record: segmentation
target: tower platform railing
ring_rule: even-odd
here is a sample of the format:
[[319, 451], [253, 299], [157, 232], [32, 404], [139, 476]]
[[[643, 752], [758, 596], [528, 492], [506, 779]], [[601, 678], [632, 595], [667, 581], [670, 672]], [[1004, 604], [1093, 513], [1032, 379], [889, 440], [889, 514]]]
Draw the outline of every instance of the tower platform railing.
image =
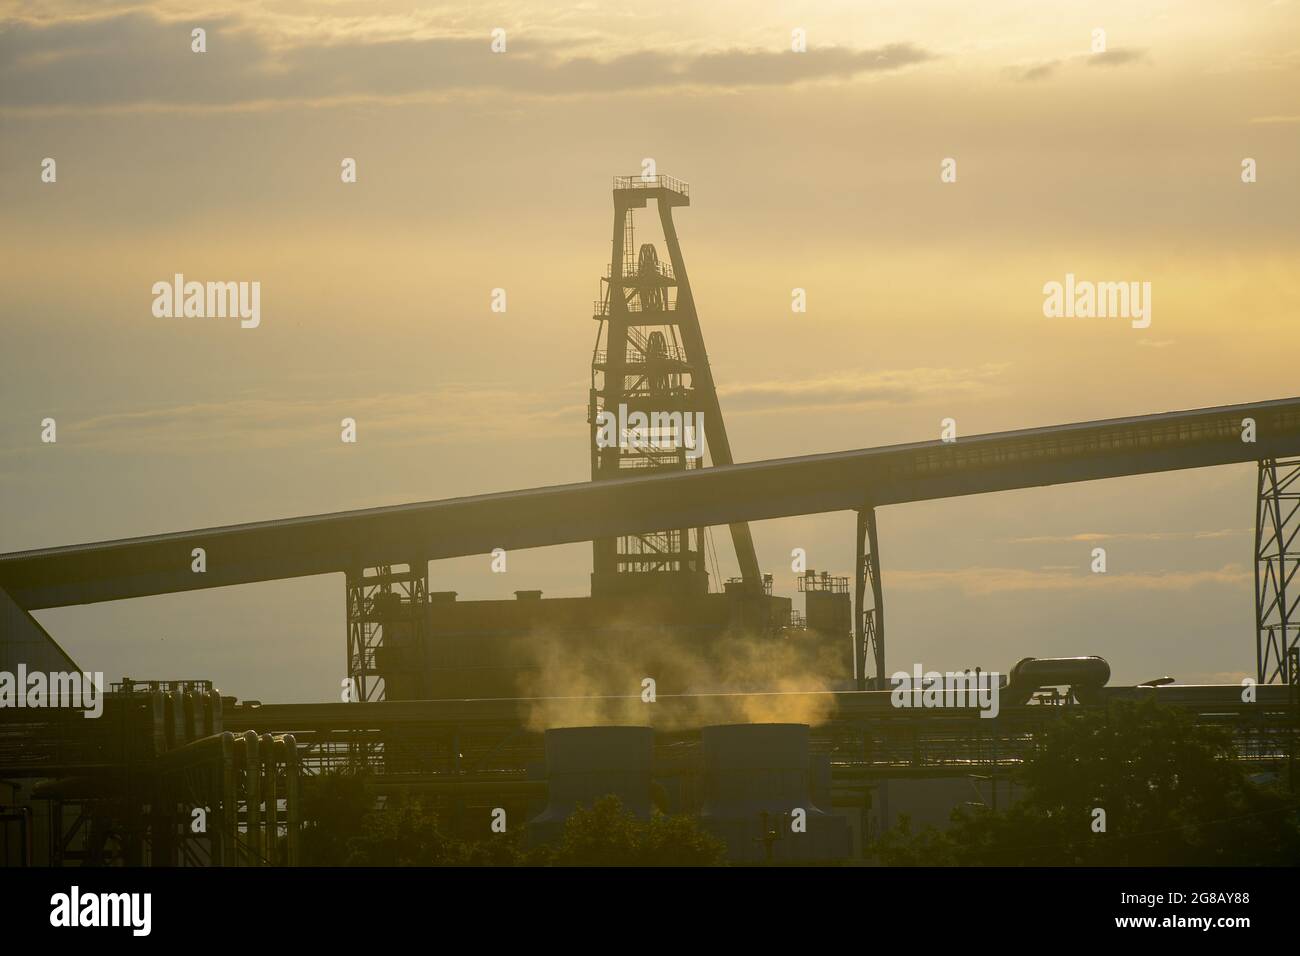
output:
[[613, 190], [644, 189], [664, 189], [678, 194], [685, 198], [689, 198], [689, 184], [670, 176], [661, 174], [653, 176], [636, 175], [628, 176], [617, 176], [613, 178]]

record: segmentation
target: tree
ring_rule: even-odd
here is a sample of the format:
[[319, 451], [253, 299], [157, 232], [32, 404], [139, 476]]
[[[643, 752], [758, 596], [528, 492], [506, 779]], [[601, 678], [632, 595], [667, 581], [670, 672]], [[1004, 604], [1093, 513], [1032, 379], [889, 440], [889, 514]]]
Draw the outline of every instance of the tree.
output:
[[560, 839], [549, 855], [551, 864], [565, 866], [704, 866], [725, 864], [726, 849], [723, 843], [701, 829], [694, 818], [681, 815], [656, 815], [645, 821], [624, 808], [619, 799], [611, 795], [596, 800], [590, 808], [578, 807], [567, 819]]
[[[1038, 751], [1027, 760], [1018, 777], [1026, 796], [1004, 813], [994, 814], [986, 806], [954, 809], [950, 830], [912, 833], [908, 825], [890, 833], [877, 845], [877, 856], [887, 864], [1034, 865], [1108, 866], [1293, 865], [1300, 861], [1300, 806], [1292, 795], [1252, 782], [1237, 759], [1227, 732], [1195, 722], [1189, 714], [1146, 702], [1119, 702], [1104, 710], [1067, 713], [1043, 735]], [[1104, 811], [1104, 832], [1099, 832], [1100, 811]]]
[[426, 811], [418, 800], [396, 799], [382, 810], [369, 813], [361, 820], [360, 832], [348, 841], [350, 865], [371, 866], [439, 866], [454, 862], [460, 854], [455, 842], [439, 832], [437, 816]]
[[955, 864], [956, 846], [948, 833], [942, 832], [931, 826], [914, 834], [909, 814], [899, 813], [897, 824], [883, 835], [875, 844], [874, 851], [877, 860], [884, 866], [946, 866]]
[[304, 779], [302, 789], [302, 813], [305, 825], [301, 835], [303, 862], [309, 866], [341, 866], [346, 864], [349, 856], [348, 841], [360, 831], [362, 820], [371, 810], [374, 802], [367, 790], [368, 777], [364, 773], [331, 772]]
[[368, 778], [361, 774], [331, 773], [314, 778], [304, 790], [304, 863], [319, 866], [694, 866], [723, 865], [726, 860], [726, 845], [702, 830], [694, 817], [658, 814], [645, 821], [623, 807], [617, 797], [607, 796], [570, 814], [557, 844], [524, 851], [519, 829], [469, 842], [446, 835], [437, 816], [417, 798], [393, 797], [383, 809], [374, 809], [367, 788]]
[[370, 778], [364, 773], [334, 772], [307, 779], [303, 791], [303, 815], [305, 823], [302, 835], [303, 863], [312, 866], [430, 866], [449, 865], [472, 866], [513, 866], [525, 861], [518, 833], [493, 834], [480, 841], [462, 841], [444, 835], [437, 815], [418, 800], [396, 798], [383, 809], [376, 809], [368, 788]]

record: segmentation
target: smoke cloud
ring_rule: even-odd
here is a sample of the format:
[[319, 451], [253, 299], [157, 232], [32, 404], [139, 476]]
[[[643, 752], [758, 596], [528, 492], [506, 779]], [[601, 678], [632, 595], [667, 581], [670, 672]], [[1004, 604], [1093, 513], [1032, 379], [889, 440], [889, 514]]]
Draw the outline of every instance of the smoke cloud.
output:
[[[556, 726], [649, 725], [661, 730], [684, 730], [717, 723], [766, 722], [824, 723], [834, 714], [836, 681], [842, 679], [849, 637], [834, 643], [813, 631], [791, 631], [773, 636], [735, 628], [718, 637], [694, 639], [670, 629], [623, 621], [614, 623], [599, 644], [548, 631], [535, 631], [515, 644], [511, 652], [518, 665], [516, 695], [528, 699], [528, 728], [537, 732]], [[647, 702], [646, 678], [653, 680], [654, 702]]]

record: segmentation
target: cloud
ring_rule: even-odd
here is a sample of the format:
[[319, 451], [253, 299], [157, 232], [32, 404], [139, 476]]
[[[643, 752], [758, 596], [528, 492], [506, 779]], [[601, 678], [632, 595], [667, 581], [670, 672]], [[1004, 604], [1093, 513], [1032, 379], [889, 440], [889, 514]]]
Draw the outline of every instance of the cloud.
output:
[[1216, 570], [1135, 574], [1112, 573], [1098, 574], [1082, 569], [1076, 571], [990, 567], [974, 567], [961, 569], [928, 571], [912, 570], [891, 570], [885, 576], [887, 590], [960, 592], [965, 596], [987, 596], [996, 594], [1035, 591], [1070, 591], [1183, 592], [1211, 586], [1238, 587], [1253, 581], [1252, 573], [1240, 565], [1230, 564]]
[[[224, 401], [184, 403], [155, 408], [130, 409], [59, 421], [59, 444], [103, 453], [202, 454], [216, 448], [269, 450], [337, 442], [342, 417], [354, 418], [367, 440], [377, 440], [391, 446], [415, 446], [454, 442], [505, 441], [571, 437], [586, 419], [586, 405], [571, 401], [571, 394], [540, 391], [525, 393], [497, 386], [446, 383], [428, 390], [344, 396], [322, 391], [302, 398], [303, 392], [251, 395]], [[870, 374], [845, 374], [812, 380], [747, 384], [720, 390], [727, 414], [851, 407], [876, 404], [901, 404], [980, 391], [1006, 367], [992, 364], [975, 369], [911, 369]], [[32, 445], [13, 442], [6, 448], [0, 442], [0, 458], [35, 453]]]
[[720, 387], [719, 394], [728, 413], [743, 413], [757, 411], [805, 411], [810, 409], [909, 404], [932, 398], [948, 398], [956, 395], [969, 396], [988, 388], [991, 381], [1001, 375], [1008, 366], [1004, 364], [991, 364], [971, 369], [919, 368], [868, 373], [845, 372], [814, 379], [747, 383]]
[[[246, 397], [223, 402], [194, 403], [102, 414], [84, 420], [59, 421], [59, 445], [107, 454], [203, 454], [215, 449], [262, 450], [338, 442], [343, 417], [356, 419], [359, 434], [392, 446], [424, 445], [455, 441], [519, 440], [571, 434], [574, 422], [585, 422], [586, 406], [565, 403], [553, 395], [524, 395], [504, 389], [448, 384], [429, 391], [312, 399], [277, 397]], [[13, 446], [4, 454], [30, 454], [36, 446]]]
[[1016, 544], [1073, 543], [1090, 543], [1106, 541], [1171, 541], [1220, 539], [1253, 534], [1253, 529], [1225, 529], [1214, 531], [1159, 532], [1120, 532], [1110, 533], [1092, 532], [1053, 536], [1038, 536], [1009, 539], [1007, 543]]
[[1023, 82], [1031, 82], [1043, 79], [1057, 72], [1062, 62], [1061, 60], [1051, 60], [1025, 66], [1008, 68], [1013, 78]]
[[1147, 54], [1145, 49], [1116, 47], [1099, 53], [1087, 54], [1086, 61], [1089, 66], [1117, 67], [1145, 61]]
[[599, 58], [589, 55], [580, 40], [518, 38], [510, 42], [507, 54], [493, 54], [485, 36], [343, 33], [266, 36], [236, 17], [200, 18], [207, 33], [207, 52], [198, 55], [189, 48], [194, 19], [169, 21], [136, 11], [107, 17], [46, 22], [9, 20], [0, 25], [0, 109], [259, 107], [372, 98], [399, 100], [456, 93], [489, 91], [551, 95], [618, 93], [665, 88], [732, 88], [787, 85], [810, 81], [848, 80], [860, 75], [896, 70], [932, 59], [934, 55], [910, 43], [894, 43], [870, 49], [814, 48], [803, 54], [756, 49], [685, 52], [651, 50]]
[[1178, 677], [1177, 683], [1182, 685], [1209, 684], [1221, 685], [1226, 684], [1232, 684], [1241, 685], [1244, 680], [1248, 679], [1255, 680], [1255, 673], [1238, 670], [1231, 671], [1210, 671], [1190, 672], [1182, 674]]
[[1106, 66], [1115, 67], [1145, 61], [1147, 54], [1146, 50], [1134, 48], [1114, 48], [1101, 53], [1087, 53], [1077, 54], [1066, 59], [1056, 59], [1019, 64], [1007, 67], [1004, 71], [1007, 77], [1018, 82], [1037, 82], [1055, 74], [1068, 63], [1075, 64], [1081, 61], [1090, 66]]

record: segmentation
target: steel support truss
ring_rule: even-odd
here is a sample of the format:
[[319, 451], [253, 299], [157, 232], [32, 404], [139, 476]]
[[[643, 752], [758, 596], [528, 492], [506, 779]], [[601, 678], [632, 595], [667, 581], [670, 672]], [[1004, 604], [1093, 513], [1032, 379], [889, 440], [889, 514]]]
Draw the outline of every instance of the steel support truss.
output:
[[[885, 669], [883, 594], [878, 555], [879, 550], [874, 506], [864, 505], [857, 513], [855, 580], [854, 677], [859, 689], [883, 689], [888, 686]], [[873, 606], [865, 607], [866, 592], [869, 585]], [[868, 665], [874, 669], [874, 677], [867, 679]]]
[[418, 684], [420, 677], [419, 655], [423, 653], [424, 622], [427, 605], [427, 561], [413, 561], [406, 565], [384, 565], [349, 573], [347, 577], [347, 675], [351, 682], [349, 701], [372, 702], [386, 699], [387, 691], [384, 673], [401, 669]]
[[1297, 547], [1297, 537], [1300, 533], [1300, 459], [1259, 461], [1257, 492], [1255, 541], [1255, 586], [1257, 678], [1260, 683], [1294, 683], [1300, 679], [1291, 664], [1300, 636], [1300, 581], [1295, 580], [1300, 564], [1300, 551]]

